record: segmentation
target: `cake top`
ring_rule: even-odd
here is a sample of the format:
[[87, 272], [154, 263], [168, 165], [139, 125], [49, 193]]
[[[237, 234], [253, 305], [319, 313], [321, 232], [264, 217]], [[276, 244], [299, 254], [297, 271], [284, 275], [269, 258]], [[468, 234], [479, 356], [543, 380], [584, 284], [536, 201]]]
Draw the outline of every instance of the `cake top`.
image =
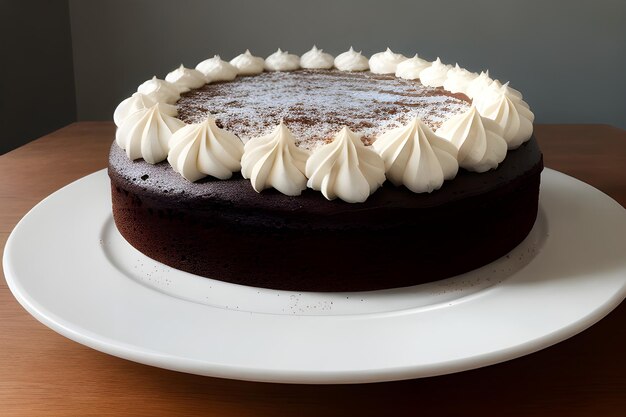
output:
[[415, 55], [412, 59], [387, 49], [368, 58], [351, 48], [335, 58], [315, 46], [301, 57], [279, 49], [265, 59], [254, 56], [249, 50], [227, 62], [216, 55], [201, 62], [193, 69], [181, 65], [161, 79], [154, 77], [141, 84], [136, 93], [122, 102], [115, 110], [116, 142], [131, 160], [141, 159], [153, 165], [166, 160], [172, 170], [192, 183], [207, 177], [225, 180], [240, 171], [245, 179], [250, 179], [256, 192], [271, 188], [290, 196], [297, 196], [308, 188], [319, 191], [329, 200], [338, 199], [351, 203], [362, 203], [387, 180], [398, 186], [404, 186], [415, 193], [430, 193], [456, 177], [459, 168], [480, 173], [496, 169], [505, 158], [509, 149], [515, 149], [531, 137], [534, 116], [520, 92], [491, 78], [488, 72], [474, 73], [442, 62], [439, 58], [430, 62]]
[[202, 87], [183, 94], [177, 104], [178, 118], [186, 123], [200, 123], [210, 116], [216, 119], [219, 126], [237, 135], [244, 143], [253, 138], [266, 135], [282, 121], [292, 133], [299, 147], [311, 150], [324, 143], [329, 143], [344, 126], [361, 135], [361, 140], [367, 145], [373, 143], [379, 135], [390, 129], [402, 126], [417, 117], [434, 131], [453, 115], [466, 112], [470, 107], [470, 101], [464, 94], [454, 94], [441, 88], [427, 87], [418, 82], [370, 72], [344, 72], [336, 70], [300, 70], [289, 72], [265, 72], [255, 76], [239, 77], [232, 81], [207, 84]]

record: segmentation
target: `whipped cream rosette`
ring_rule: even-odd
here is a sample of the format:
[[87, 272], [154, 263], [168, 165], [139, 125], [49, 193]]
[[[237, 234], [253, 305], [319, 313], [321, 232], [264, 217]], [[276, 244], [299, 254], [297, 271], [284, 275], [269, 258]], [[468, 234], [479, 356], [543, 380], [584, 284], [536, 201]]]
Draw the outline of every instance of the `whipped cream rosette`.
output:
[[369, 65], [371, 73], [380, 74], [395, 74], [398, 65], [407, 59], [407, 57], [401, 54], [395, 53], [389, 48], [387, 48], [386, 51], [374, 54], [369, 60]]
[[419, 75], [420, 81], [423, 85], [431, 87], [442, 87], [447, 77], [448, 71], [453, 67], [450, 65], [442, 63], [439, 56], [430, 66], [422, 70]]
[[[131, 96], [121, 102], [116, 108], [113, 115], [114, 123], [119, 127], [126, 118], [137, 111], [152, 107], [158, 102], [152, 98], [144, 94], [136, 92]], [[177, 110], [176, 106], [161, 102], [160, 111], [169, 116], [173, 117], [177, 117]]]
[[472, 81], [478, 77], [478, 73], [471, 72], [465, 69], [460, 67], [457, 62], [454, 68], [449, 69], [446, 75], [446, 78], [443, 83], [443, 88], [453, 93], [459, 93], [468, 94], [468, 89], [469, 85]]
[[215, 55], [214, 57], [205, 60], [199, 63], [196, 67], [196, 69], [203, 74], [208, 82], [227, 81], [233, 80], [239, 72], [238, 68], [233, 65], [232, 64], [221, 59], [220, 55]]
[[479, 114], [474, 106], [468, 112], [454, 116], [445, 122], [435, 133], [448, 140], [458, 148], [458, 158], [459, 166], [470, 171], [483, 172], [497, 168], [507, 155], [507, 143], [503, 137], [503, 131], [497, 123]]
[[307, 188], [307, 179], [305, 175], [306, 162], [309, 156], [309, 151], [297, 147], [293, 135], [282, 121], [269, 135], [251, 139], [245, 145], [245, 149], [242, 160], [242, 174], [244, 178], [249, 178], [254, 189], [258, 192], [268, 188], [274, 188], [284, 194], [292, 196], [300, 195], [303, 190]]
[[287, 53], [287, 51], [283, 51], [279, 48], [276, 52], [272, 54], [265, 59], [265, 70], [272, 71], [291, 71], [296, 70], [300, 68], [300, 58], [296, 55]]
[[438, 136], [418, 118], [414, 118], [411, 122], [404, 126], [390, 130], [379, 137], [372, 146], [381, 156], [385, 164], [386, 176], [395, 186], [403, 185], [415, 193], [430, 192], [440, 188], [446, 180], [451, 180], [456, 176], [459, 166], [457, 160], [458, 151], [452, 143]]
[[372, 149], [363, 144], [359, 136], [345, 126], [335, 137], [333, 141], [316, 149], [309, 158], [306, 164], [306, 173], [309, 187], [322, 192], [325, 197], [330, 200], [337, 198], [350, 203], [364, 202], [374, 191], [380, 187], [385, 180], [384, 163], [380, 156]]
[[334, 66], [341, 71], [365, 71], [369, 69], [369, 63], [368, 58], [362, 55], [361, 51], [358, 52], [354, 51], [353, 47], [349, 47], [351, 48], [347, 51], [338, 55], [334, 61]]
[[125, 150], [128, 157], [132, 160], [142, 158], [147, 162], [151, 164], [155, 164], [166, 159], [169, 151], [171, 137], [176, 131], [184, 126], [183, 122], [166, 114], [161, 110], [162, 104], [157, 103], [151, 107], [137, 111], [126, 117], [116, 132], [116, 142], [119, 147]]
[[264, 69], [265, 61], [263, 58], [254, 56], [248, 49], [244, 53], [239, 55], [231, 60], [230, 63], [232, 65], [237, 69], [239, 75], [254, 75], [262, 73]]
[[177, 69], [167, 74], [165, 80], [177, 86], [181, 93], [187, 92], [193, 89], [199, 88], [205, 84], [207, 80], [201, 72], [194, 69], [185, 68], [182, 63]]
[[231, 177], [232, 173], [240, 170], [240, 163], [243, 151], [243, 144], [237, 136], [217, 126], [214, 119], [210, 117], [203, 122], [198, 124], [187, 125], [175, 132], [171, 137], [170, 150], [167, 158], [174, 171], [180, 173], [183, 177], [192, 182], [207, 176], [211, 176], [223, 180]]
[[319, 49], [314, 45], [311, 50], [307, 52], [300, 57], [300, 66], [305, 69], [329, 69], [333, 67], [334, 63], [334, 58], [331, 54], [326, 53], [321, 49]]
[[153, 78], [142, 83], [138, 86], [137, 92], [141, 93], [149, 97], [156, 102], [163, 102], [173, 104], [180, 98], [181, 89], [175, 85], [165, 80], [159, 79], [154, 75]]
[[413, 80], [418, 79], [420, 74], [422, 70], [430, 66], [431, 63], [421, 58], [420, 59], [416, 53], [415, 56], [411, 58], [405, 60], [399, 63], [396, 68], [395, 75], [397, 77], [409, 80]]

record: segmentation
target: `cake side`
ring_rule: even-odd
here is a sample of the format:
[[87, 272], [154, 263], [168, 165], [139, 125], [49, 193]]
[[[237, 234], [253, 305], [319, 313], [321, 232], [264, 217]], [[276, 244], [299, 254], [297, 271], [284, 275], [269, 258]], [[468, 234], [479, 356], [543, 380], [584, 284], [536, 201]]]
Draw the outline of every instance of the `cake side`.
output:
[[[118, 158], [116, 144], [112, 146], [109, 174], [112, 182], [113, 212], [118, 230], [131, 245], [150, 257], [175, 268], [203, 276], [239, 284], [289, 290], [314, 291], [350, 291], [384, 289], [418, 284], [448, 277], [471, 270], [488, 263], [507, 253], [528, 235], [536, 219], [542, 158], [534, 139], [511, 153], [500, 167], [488, 175], [461, 171], [456, 180], [429, 195], [411, 193], [407, 188], [386, 184], [370, 199], [357, 205], [328, 201], [315, 192], [297, 198], [268, 193], [256, 194], [246, 180], [211, 181], [195, 185], [196, 193], [158, 188], [160, 175], [154, 172], [160, 166]], [[129, 171], [134, 175], [146, 172], [147, 178], [128, 176]], [[228, 193], [219, 188], [224, 184], [230, 184]], [[132, 165], [132, 169], [120, 168], [119, 163]], [[300, 206], [291, 206], [286, 202], [296, 200]], [[148, 186], [143, 183], [151, 178], [154, 182]], [[434, 206], [430, 198], [439, 200]]]
[[[288, 196], [271, 189], [256, 193], [248, 181], [237, 175], [225, 182], [209, 177], [193, 183], [183, 180], [166, 162], [151, 164], [141, 160], [130, 161], [120, 148], [112, 144], [109, 157], [109, 175], [124, 185], [125, 189], [138, 195], [169, 200], [173, 208], [181, 204], [187, 206], [195, 201], [200, 205], [212, 203], [215, 207], [227, 209], [230, 214], [241, 212], [249, 216], [261, 216], [287, 218], [292, 214], [299, 216], [305, 213], [313, 218], [332, 218], [345, 225], [355, 224], [359, 227], [376, 227], [370, 221], [371, 211], [382, 209], [437, 208], [455, 201], [477, 196], [501, 187], [523, 175], [538, 169], [542, 156], [536, 140], [532, 138], [517, 149], [510, 152], [498, 169], [482, 173], [475, 173], [461, 169], [454, 180], [444, 183], [443, 187], [430, 193], [412, 193], [403, 186], [397, 187], [388, 182], [363, 203], [347, 204], [339, 200], [328, 200], [313, 190], [306, 190], [299, 196]], [[361, 215], [366, 217], [364, 222], [358, 223]]]

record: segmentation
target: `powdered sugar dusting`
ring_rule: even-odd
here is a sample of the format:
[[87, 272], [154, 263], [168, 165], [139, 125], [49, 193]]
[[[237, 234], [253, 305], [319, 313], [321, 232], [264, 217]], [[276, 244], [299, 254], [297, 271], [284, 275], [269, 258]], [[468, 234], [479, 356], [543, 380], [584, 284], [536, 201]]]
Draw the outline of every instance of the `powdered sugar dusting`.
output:
[[364, 144], [371, 144], [383, 131], [404, 125], [416, 116], [435, 130], [451, 116], [467, 111], [470, 105], [467, 99], [438, 88], [426, 87], [417, 81], [399, 79], [392, 76], [372, 74], [368, 72], [351, 73], [334, 70], [302, 70], [291, 72], [266, 72], [252, 77], [239, 77], [231, 82], [209, 84], [185, 94], [178, 102], [179, 118], [187, 123], [199, 123], [211, 114], [221, 126], [236, 134], [245, 142], [251, 138], [267, 134], [282, 120], [295, 136], [299, 146], [310, 149], [331, 141], [337, 132], [344, 126], [362, 135]]

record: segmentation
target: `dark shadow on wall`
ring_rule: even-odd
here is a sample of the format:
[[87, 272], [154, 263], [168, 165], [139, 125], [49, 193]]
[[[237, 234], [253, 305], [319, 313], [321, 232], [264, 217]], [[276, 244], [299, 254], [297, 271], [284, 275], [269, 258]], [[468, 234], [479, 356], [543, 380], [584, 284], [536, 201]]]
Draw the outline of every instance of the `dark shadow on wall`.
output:
[[71, 33], [68, 1], [28, 0], [0, 0], [0, 155], [43, 135], [75, 121], [76, 117], [76, 108]]

